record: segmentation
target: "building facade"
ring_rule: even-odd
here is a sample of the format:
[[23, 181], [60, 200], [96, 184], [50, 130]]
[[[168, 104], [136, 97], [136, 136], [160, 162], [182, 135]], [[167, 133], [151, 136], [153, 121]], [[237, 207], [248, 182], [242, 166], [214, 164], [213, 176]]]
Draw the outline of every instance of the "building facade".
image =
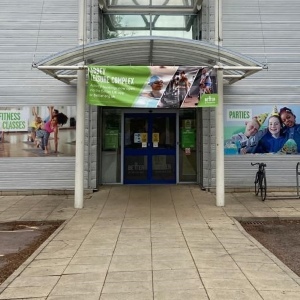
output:
[[[127, 48], [109, 46], [108, 51], [114, 54], [115, 66], [133, 65], [127, 53], [137, 48], [151, 56], [151, 46], [142, 43], [140, 37], [149, 36], [174, 38], [174, 42], [160, 54], [165, 57], [163, 66], [199, 66], [199, 61], [190, 60], [194, 44], [186, 43], [186, 49], [176, 45], [176, 41], [184, 39], [198, 43], [218, 44], [220, 56], [223, 48], [261, 63], [263, 70], [233, 84], [224, 84], [224, 132], [225, 140], [245, 129], [243, 125], [253, 117], [269, 114], [259, 125], [267, 127], [266, 123], [274, 107], [287, 107], [297, 112], [299, 101], [299, 54], [300, 4], [294, 0], [288, 0], [284, 6], [278, 1], [259, 1], [233, 0], [221, 2], [222, 26], [216, 41], [216, 1], [168, 1], [164, 4], [151, 1], [146, 5], [137, 5], [132, 1], [102, 1], [86, 0], [83, 21], [80, 1], [32, 0], [25, 4], [13, 1], [3, 1], [1, 12], [1, 31], [0, 110], [4, 116], [6, 112], [22, 112], [27, 131], [2, 129], [3, 135], [0, 145], [0, 190], [31, 189], [74, 190], [76, 143], [76, 86], [62, 70], [60, 80], [53, 79], [50, 71], [43, 73], [36, 66], [39, 62], [61, 53], [64, 58], [69, 49], [75, 49], [87, 65], [97, 64], [97, 53], [93, 52], [93, 60], [88, 55], [88, 45], [98, 41], [119, 39], [125, 44], [128, 37]], [[95, 189], [102, 184], [116, 184], [197, 183], [205, 188], [216, 188], [216, 108], [191, 106], [184, 108], [173, 107], [159, 108], [131, 108], [99, 106], [85, 103], [84, 189]], [[248, 188], [253, 186], [255, 170], [249, 163], [262, 161], [267, 163], [267, 179], [269, 187], [295, 187], [295, 168], [298, 162], [299, 155], [281, 153], [255, 153], [229, 155], [225, 151], [225, 188]], [[43, 119], [48, 116], [47, 106], [52, 106], [68, 116], [68, 123], [60, 128], [58, 153], [45, 154], [31, 142], [27, 132], [31, 127], [33, 107]], [[186, 96], [186, 104], [193, 95], [192, 88]], [[135, 65], [140, 66], [139, 56], [135, 55]], [[165, 69], [161, 67], [158, 71], [161, 78]], [[235, 120], [229, 117], [230, 112], [235, 112]], [[163, 67], [152, 61], [151, 66]], [[143, 133], [149, 133], [144, 141]], [[196, 81], [191, 74], [190, 82]], [[101, 54], [102, 63], [105, 50]]]

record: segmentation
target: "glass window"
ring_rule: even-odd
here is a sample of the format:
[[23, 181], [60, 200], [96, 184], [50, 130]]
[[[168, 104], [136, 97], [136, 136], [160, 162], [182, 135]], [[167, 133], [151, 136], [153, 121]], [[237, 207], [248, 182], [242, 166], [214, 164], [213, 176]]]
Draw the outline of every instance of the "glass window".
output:
[[154, 180], [176, 180], [176, 169], [175, 171], [176, 164], [175, 159], [175, 155], [153, 155], [152, 158], [152, 175]]
[[193, 7], [195, 3], [194, 4], [195, 0], [108, 0], [107, 3], [108, 6], [113, 6], [111, 7], [127, 5], [132, 6], [178, 6], [189, 7]]
[[169, 15], [147, 14], [138, 15], [136, 14], [132, 15], [116, 14], [106, 14], [104, 17], [105, 22], [106, 34], [104, 34], [105, 38], [111, 38], [131, 36], [146, 36], [150, 35], [163, 36], [171, 36], [191, 39], [193, 38], [197, 39], [197, 34], [194, 33], [200, 32], [197, 15]]
[[179, 182], [197, 182], [197, 158], [196, 151], [197, 147], [196, 130], [196, 110], [183, 109], [185, 110], [180, 110], [179, 115], [179, 126], [180, 130], [179, 149]]
[[147, 180], [147, 172], [148, 168], [147, 161], [147, 156], [145, 155], [135, 156], [137, 155], [131, 156], [127, 155], [126, 158], [124, 162], [124, 168], [125, 172], [124, 177], [128, 180]]
[[102, 171], [102, 177], [101, 179], [102, 183], [120, 183], [121, 179], [120, 177], [121, 173], [121, 114], [120, 110], [112, 109], [103, 110], [102, 119], [102, 149], [101, 153], [102, 161], [102, 165], [101, 169]]

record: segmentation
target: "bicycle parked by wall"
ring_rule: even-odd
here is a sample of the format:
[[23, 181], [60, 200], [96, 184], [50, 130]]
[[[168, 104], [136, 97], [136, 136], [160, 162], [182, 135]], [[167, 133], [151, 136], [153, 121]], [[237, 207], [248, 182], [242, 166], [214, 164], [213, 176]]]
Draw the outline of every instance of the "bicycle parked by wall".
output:
[[251, 163], [252, 166], [258, 165], [258, 170], [256, 174], [254, 183], [255, 185], [255, 195], [257, 196], [259, 192], [263, 202], [266, 198], [267, 191], [266, 174], [265, 170], [266, 164], [264, 163]]

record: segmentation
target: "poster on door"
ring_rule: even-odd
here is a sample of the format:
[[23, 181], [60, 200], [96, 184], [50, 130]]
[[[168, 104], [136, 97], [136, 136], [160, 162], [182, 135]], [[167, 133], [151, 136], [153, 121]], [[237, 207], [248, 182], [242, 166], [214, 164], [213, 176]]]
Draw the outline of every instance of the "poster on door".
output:
[[87, 100], [90, 105], [117, 107], [154, 108], [186, 108], [209, 107], [214, 107], [218, 105], [218, 98], [216, 92], [216, 73], [214, 69], [203, 66], [97, 66], [91, 65], [88, 69], [89, 80], [88, 78]]
[[300, 154], [300, 124], [297, 124], [297, 118], [300, 118], [300, 105], [288, 105], [280, 103], [276, 105], [257, 105], [253, 106], [247, 105], [224, 105], [224, 151], [225, 155], [269, 154], [274, 155], [295, 155]]

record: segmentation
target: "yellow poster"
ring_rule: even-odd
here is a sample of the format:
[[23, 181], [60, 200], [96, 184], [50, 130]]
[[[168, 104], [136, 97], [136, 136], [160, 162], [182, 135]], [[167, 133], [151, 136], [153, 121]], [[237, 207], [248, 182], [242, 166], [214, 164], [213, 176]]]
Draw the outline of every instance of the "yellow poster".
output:
[[147, 143], [147, 133], [141, 133], [141, 139], [142, 143]]
[[159, 143], [159, 133], [152, 133], [152, 139], [153, 143]]

